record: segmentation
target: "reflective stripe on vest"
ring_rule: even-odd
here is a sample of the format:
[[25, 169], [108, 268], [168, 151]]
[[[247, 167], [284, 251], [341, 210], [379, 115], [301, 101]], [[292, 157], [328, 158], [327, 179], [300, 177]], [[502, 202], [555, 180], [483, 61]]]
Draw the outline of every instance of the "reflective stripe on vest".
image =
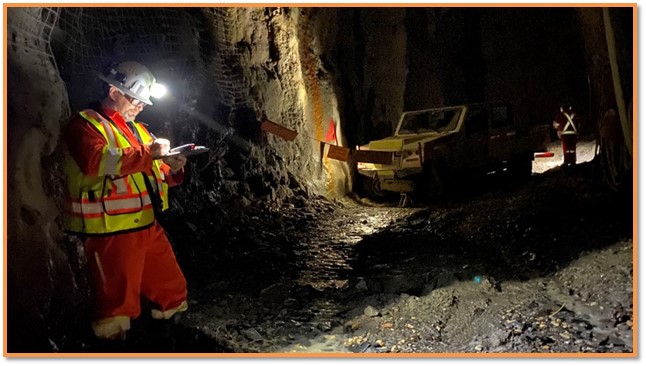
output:
[[[155, 168], [153, 172], [155, 176], [155, 180], [157, 183], [157, 188], [159, 192], [159, 195], [162, 201], [162, 211], [166, 211], [169, 207], [168, 198], [168, 184], [166, 183], [165, 176], [161, 168], [162, 160], [153, 160], [153, 164]], [[153, 142], [154, 138], [146, 128], [140, 123], [136, 121], [133, 123], [141, 139], [143, 144], [149, 144]]]
[[[108, 121], [98, 113], [92, 110], [85, 110], [79, 114], [95, 127], [105, 139], [106, 143], [100, 163], [98, 176], [87, 176], [82, 173], [71, 156], [66, 156], [65, 170], [68, 182], [68, 198], [65, 204], [65, 226], [68, 231], [89, 234], [108, 234], [143, 228], [153, 223], [155, 218], [150, 195], [159, 193], [147, 191], [145, 179], [153, 182], [160, 179], [159, 164], [152, 164], [152, 175], [137, 173], [120, 177], [122, 155], [122, 149], [131, 147], [130, 142]], [[152, 184], [157, 187], [163, 184]]]
[[76, 202], [71, 202], [70, 213], [82, 216], [93, 217], [102, 216], [104, 212], [111, 214], [119, 214], [137, 212], [146, 207], [151, 207], [150, 196], [146, 195], [142, 197], [137, 196], [135, 197], [112, 200], [106, 199], [101, 202], [92, 202], [88, 201]]
[[[118, 142], [118, 140], [115, 136], [115, 133], [111, 124], [96, 112], [91, 110], [88, 110], [78, 113], [84, 118], [92, 123], [101, 133], [107, 141], [107, 154], [105, 154], [101, 160], [98, 175], [118, 175], [121, 167], [120, 160], [121, 156], [119, 148], [121, 147]], [[101, 127], [100, 129], [97, 125], [97, 122]]]
[[570, 117], [569, 113], [563, 113], [567, 119], [568, 120], [561, 133], [564, 134], [577, 134], [578, 132], [575, 125], [573, 119], [574, 115], [573, 113]]
[[119, 163], [121, 155], [119, 149], [122, 146], [119, 146], [117, 138], [116, 138], [112, 127], [109, 122], [103, 119], [100, 122], [105, 132], [105, 136], [108, 142], [108, 153], [105, 157], [104, 166], [104, 174], [109, 175], [114, 175], [118, 174], [120, 168]]

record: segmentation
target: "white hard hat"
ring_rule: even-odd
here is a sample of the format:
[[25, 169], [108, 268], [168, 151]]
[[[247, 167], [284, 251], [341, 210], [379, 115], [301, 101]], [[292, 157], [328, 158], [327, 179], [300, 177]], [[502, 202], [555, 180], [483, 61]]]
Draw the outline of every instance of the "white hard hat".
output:
[[151, 93], [151, 89], [155, 84], [156, 80], [152, 73], [142, 64], [132, 61], [127, 61], [108, 67], [104, 74], [99, 74], [99, 78], [131, 97], [140, 100], [146, 104], [153, 105], [150, 99]]

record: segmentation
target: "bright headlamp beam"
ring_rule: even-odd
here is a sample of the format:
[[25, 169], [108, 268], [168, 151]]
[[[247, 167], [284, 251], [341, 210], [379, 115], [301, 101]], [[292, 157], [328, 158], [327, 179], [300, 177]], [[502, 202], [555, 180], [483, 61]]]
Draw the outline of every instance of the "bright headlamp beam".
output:
[[164, 96], [166, 94], [167, 90], [165, 86], [161, 84], [156, 83], [151, 86], [150, 91], [150, 95], [155, 98], [160, 98]]

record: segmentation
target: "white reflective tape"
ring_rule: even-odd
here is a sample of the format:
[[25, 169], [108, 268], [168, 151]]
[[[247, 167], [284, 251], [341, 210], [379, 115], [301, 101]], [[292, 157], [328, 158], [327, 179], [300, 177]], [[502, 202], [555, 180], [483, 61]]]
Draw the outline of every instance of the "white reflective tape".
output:
[[115, 175], [121, 173], [117, 171], [118, 162], [121, 157], [121, 153], [118, 146], [112, 127], [109, 122], [104, 119], [102, 119], [101, 123], [106, 133], [107, 137], [108, 148], [107, 152], [107, 156], [104, 156], [105, 162], [105, 175]]
[[113, 147], [109, 147], [106, 154], [108, 155], [104, 156], [105, 170], [104, 175], [115, 175], [119, 174], [117, 167], [122, 155], [120, 149]]
[[113, 180], [112, 181], [112, 182], [116, 188], [116, 192], [119, 194], [124, 194], [128, 192], [126, 180], [127, 179], [123, 177]]
[[[564, 114], [568, 120], [568, 121], [564, 127], [563, 129], [563, 133], [568, 133], [566, 132], [571, 131], [571, 133], [576, 133], [577, 131], [576, 127], [573, 121], [573, 119], [574, 113], [571, 117], [569, 114], [565, 113]], [[568, 127], [570, 127], [573, 129], [568, 129]]]
[[107, 200], [103, 202], [88, 202], [82, 203], [76, 202], [72, 202], [71, 209], [72, 212], [82, 214], [96, 214], [104, 212], [104, 206], [108, 213], [112, 211], [128, 209], [138, 209], [151, 204], [151, 200], [149, 195], [144, 195], [141, 200], [137, 197], [123, 199]]
[[100, 202], [85, 203], [73, 202], [71, 208], [72, 212], [76, 213], [89, 214], [94, 214], [103, 212], [103, 210], [102, 206]]
[[[107, 212], [126, 209], [136, 209], [141, 208], [146, 203], [142, 200], [138, 198], [131, 198], [115, 200], [107, 200], [103, 202], [105, 208]], [[149, 197], [145, 195], [149, 202], [150, 201]]]
[[101, 123], [105, 131], [108, 138], [108, 145], [112, 147], [117, 147], [118, 145], [112, 127], [109, 122], [108, 122], [104, 119], [102, 119]]

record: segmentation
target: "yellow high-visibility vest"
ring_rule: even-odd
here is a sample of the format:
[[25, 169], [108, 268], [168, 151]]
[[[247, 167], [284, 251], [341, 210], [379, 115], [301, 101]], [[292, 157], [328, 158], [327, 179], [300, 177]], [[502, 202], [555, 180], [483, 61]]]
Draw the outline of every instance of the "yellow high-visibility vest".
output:
[[[130, 143], [111, 122], [93, 110], [84, 110], [79, 114], [89, 122], [102, 134], [106, 141], [103, 151], [97, 176], [86, 176], [80, 169], [70, 154], [66, 154], [65, 167], [68, 189], [68, 196], [65, 206], [64, 224], [67, 231], [88, 234], [108, 234], [144, 228], [152, 224], [155, 218], [151, 196], [160, 198], [162, 202], [162, 211], [168, 209], [168, 186], [160, 168], [161, 160], [154, 160], [151, 171], [122, 175], [121, 168], [124, 148], [131, 147]], [[134, 124], [143, 144], [152, 143], [153, 137], [139, 122]], [[147, 186], [154, 190], [150, 193]]]

